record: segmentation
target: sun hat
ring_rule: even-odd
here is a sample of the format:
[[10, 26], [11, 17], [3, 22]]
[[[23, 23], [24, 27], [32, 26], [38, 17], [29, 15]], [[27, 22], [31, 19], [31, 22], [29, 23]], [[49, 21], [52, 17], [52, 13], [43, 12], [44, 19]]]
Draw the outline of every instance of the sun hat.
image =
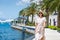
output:
[[41, 12], [42, 14], [43, 12], [40, 8], [39, 13]]

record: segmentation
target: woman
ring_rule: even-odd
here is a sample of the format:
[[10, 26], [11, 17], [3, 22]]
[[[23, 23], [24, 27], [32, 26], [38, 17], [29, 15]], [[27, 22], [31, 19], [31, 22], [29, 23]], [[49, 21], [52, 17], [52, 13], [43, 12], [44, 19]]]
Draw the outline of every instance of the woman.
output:
[[40, 11], [38, 15], [39, 17], [35, 19], [35, 38], [32, 40], [46, 40], [43, 38], [45, 38], [44, 34], [44, 30], [46, 25], [46, 19], [47, 18], [43, 17], [43, 13], [40, 9]]

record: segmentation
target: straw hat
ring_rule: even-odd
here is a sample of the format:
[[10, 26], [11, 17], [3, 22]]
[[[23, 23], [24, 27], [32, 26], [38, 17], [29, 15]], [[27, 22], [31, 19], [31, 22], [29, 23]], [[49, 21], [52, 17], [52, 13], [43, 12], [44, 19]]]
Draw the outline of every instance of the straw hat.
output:
[[42, 9], [41, 11], [40, 9], [39, 12], [43, 13]]

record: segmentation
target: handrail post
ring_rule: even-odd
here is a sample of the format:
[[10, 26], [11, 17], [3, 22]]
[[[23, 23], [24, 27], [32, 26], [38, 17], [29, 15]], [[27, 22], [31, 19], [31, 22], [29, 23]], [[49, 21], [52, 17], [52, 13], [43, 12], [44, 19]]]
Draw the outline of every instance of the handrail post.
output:
[[26, 30], [23, 26], [22, 33], [22, 40], [26, 39], [25, 38], [25, 30]]

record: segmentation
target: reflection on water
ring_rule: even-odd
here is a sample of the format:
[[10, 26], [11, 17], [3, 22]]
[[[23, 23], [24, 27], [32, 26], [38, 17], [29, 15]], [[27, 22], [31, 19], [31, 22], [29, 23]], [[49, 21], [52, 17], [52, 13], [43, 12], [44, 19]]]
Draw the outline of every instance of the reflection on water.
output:
[[[22, 40], [23, 34], [22, 36], [22, 31], [11, 28], [11, 25], [9, 23], [5, 23], [1, 24], [0, 22], [0, 40]], [[25, 33], [25, 37], [23, 38], [27, 38], [33, 35], [31, 34]]]

